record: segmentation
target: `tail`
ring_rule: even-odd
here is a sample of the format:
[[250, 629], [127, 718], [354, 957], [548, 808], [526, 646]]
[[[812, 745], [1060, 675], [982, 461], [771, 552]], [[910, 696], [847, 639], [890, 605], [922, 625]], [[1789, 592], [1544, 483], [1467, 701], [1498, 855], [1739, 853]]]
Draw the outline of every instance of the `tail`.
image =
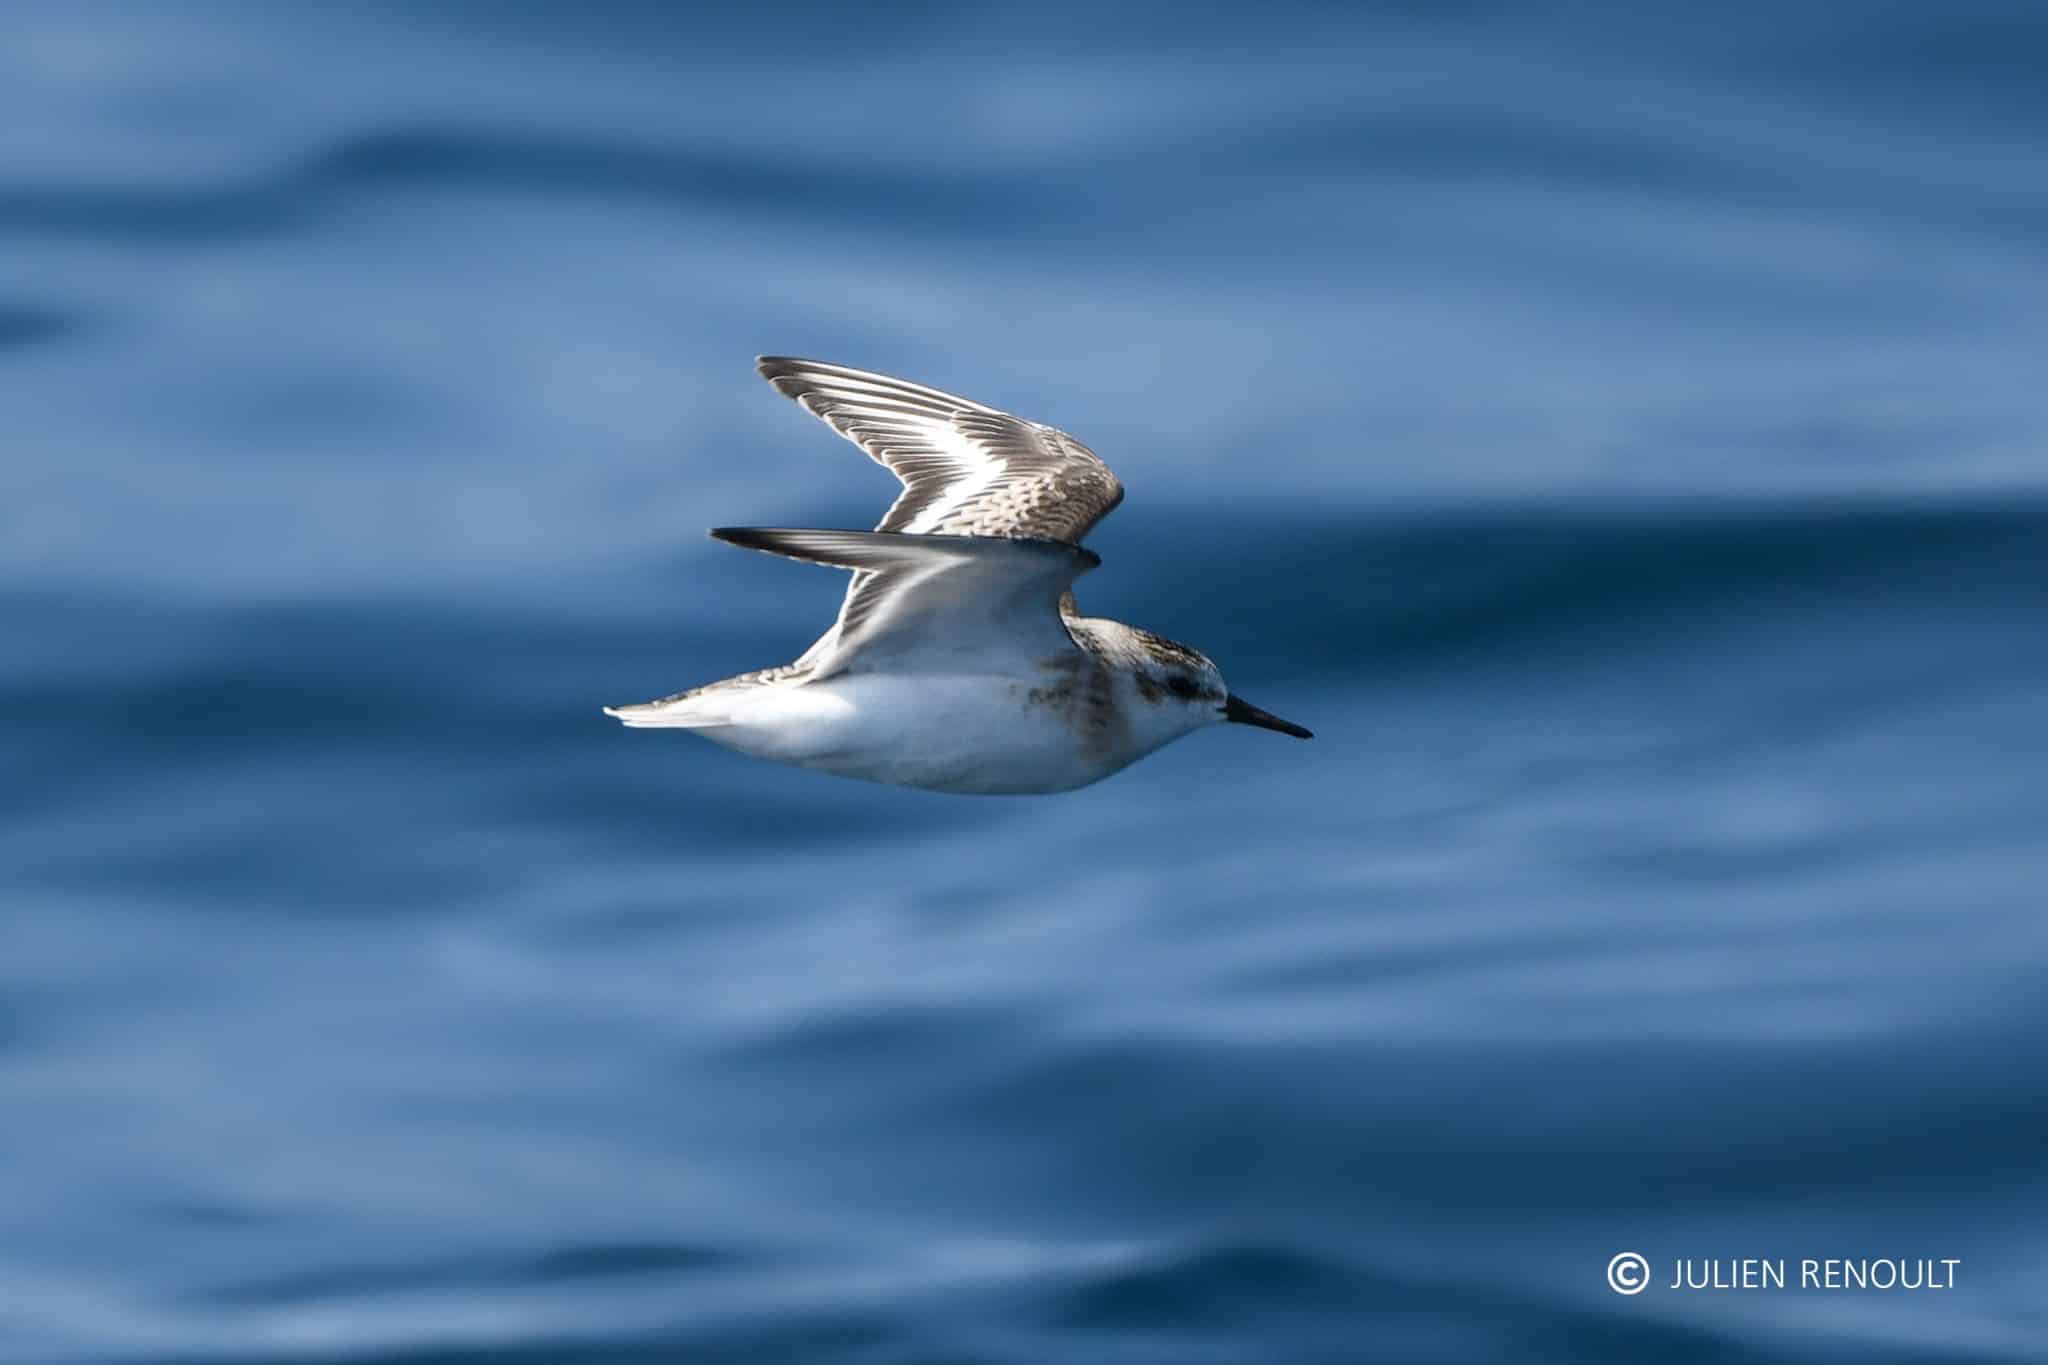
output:
[[716, 728], [732, 723], [730, 715], [721, 709], [704, 706], [702, 697], [696, 693], [684, 693], [673, 697], [635, 704], [626, 704], [604, 708], [605, 713], [634, 728], [678, 728], [693, 729]]
[[735, 724], [735, 708], [743, 708], [747, 700], [761, 689], [802, 683], [812, 670], [800, 661], [754, 671], [652, 701], [604, 708], [605, 712], [630, 727], [706, 729]]

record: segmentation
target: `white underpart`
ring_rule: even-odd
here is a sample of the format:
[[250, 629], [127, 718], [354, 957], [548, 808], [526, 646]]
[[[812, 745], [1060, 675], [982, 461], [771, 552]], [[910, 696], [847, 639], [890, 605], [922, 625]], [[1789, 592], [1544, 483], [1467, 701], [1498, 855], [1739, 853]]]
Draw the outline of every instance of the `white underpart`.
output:
[[1099, 780], [1192, 729], [1221, 720], [1220, 710], [1210, 706], [1144, 703], [1125, 676], [1114, 683], [1120, 722], [1112, 728], [1110, 743], [1093, 742], [1069, 711], [1033, 702], [1033, 690], [1057, 686], [1065, 675], [1054, 673], [845, 673], [821, 683], [751, 689], [730, 699], [717, 723], [682, 721], [703, 738], [748, 755], [870, 781], [964, 794], [1022, 794], [1070, 790]]

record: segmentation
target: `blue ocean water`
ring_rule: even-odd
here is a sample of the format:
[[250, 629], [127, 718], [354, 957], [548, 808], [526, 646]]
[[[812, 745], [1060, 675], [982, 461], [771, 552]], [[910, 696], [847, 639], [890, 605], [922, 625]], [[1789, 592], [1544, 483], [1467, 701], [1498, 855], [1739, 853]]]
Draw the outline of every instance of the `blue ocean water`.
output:
[[[2048, 1358], [2048, 689], [2048, 12], [2033, 3], [1206, 7], [70, 4], [17, 0], [0, 13], [0, 1041], [0, 1358], [37, 1362], [939, 1362], [2032, 1361]], [[750, 375], [756, 351], [817, 355], [935, 383], [1070, 429], [1112, 460], [1131, 496], [1097, 534], [1085, 605], [1198, 644], [1250, 698], [1317, 730], [1311, 745], [1238, 729], [1196, 735], [1098, 787], [1056, 799], [939, 798], [753, 763], [681, 735], [624, 732], [597, 710], [794, 656], [830, 615], [836, 578], [703, 540], [715, 524], [870, 524], [890, 480]], [[1674, 1261], [1955, 1259], [1945, 1290], [1669, 1290]], [[1651, 1288], [1617, 1296], [1605, 1268], [1623, 1250], [1652, 1262]]]

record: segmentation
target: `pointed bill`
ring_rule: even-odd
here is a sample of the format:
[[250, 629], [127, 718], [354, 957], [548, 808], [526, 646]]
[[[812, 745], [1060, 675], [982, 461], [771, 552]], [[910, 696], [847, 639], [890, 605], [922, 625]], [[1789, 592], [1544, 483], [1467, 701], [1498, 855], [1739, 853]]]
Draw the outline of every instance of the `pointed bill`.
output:
[[1227, 696], [1223, 712], [1225, 718], [1228, 722], [1250, 725], [1277, 731], [1301, 739], [1313, 738], [1312, 731], [1278, 717], [1232, 694]]

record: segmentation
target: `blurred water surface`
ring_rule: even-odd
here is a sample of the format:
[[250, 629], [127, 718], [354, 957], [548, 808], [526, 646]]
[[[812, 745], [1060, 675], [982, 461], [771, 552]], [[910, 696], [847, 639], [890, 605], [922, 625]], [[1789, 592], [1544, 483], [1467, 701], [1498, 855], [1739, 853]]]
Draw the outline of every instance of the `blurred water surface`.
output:
[[[2047, 701], [2048, 11], [2029, 3], [1090, 8], [69, 4], [19, 0], [0, 15], [0, 805], [0, 1355], [31, 1362], [1047, 1362], [2040, 1360], [2047, 1337]], [[829, 617], [836, 580], [702, 540], [714, 523], [871, 523], [889, 480], [747, 372], [759, 350], [821, 355], [954, 388], [1076, 431], [1126, 478], [1085, 603], [1203, 646], [1246, 695], [1316, 729], [1313, 745], [1237, 730], [1194, 737], [1101, 786], [1057, 800], [943, 799], [754, 764], [680, 735], [624, 733], [596, 710], [792, 656]], [[1673, 1257], [1960, 1257], [1947, 1292], [1683, 1293], [1662, 1290]], [[1601, 1275], [1628, 1248], [1664, 1279], [1625, 1299]]]

